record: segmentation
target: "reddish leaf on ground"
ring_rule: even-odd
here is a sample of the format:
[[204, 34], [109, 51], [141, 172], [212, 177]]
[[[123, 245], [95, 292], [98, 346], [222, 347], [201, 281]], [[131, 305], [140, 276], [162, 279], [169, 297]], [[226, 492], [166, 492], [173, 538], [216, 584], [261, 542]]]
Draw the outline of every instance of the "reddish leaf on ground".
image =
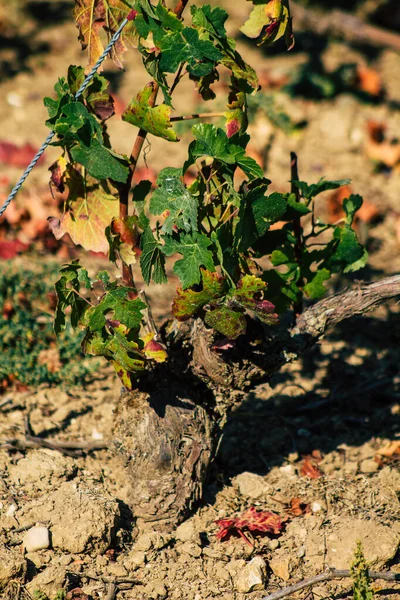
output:
[[356, 84], [358, 89], [372, 96], [378, 97], [382, 94], [383, 90], [383, 86], [381, 78], [377, 71], [369, 67], [361, 65], [357, 65], [356, 74], [357, 79]]
[[[0, 164], [21, 168], [27, 167], [37, 152], [37, 148], [28, 143], [19, 146], [10, 142], [0, 140]], [[39, 162], [44, 158], [42, 157]]]
[[400, 162], [400, 144], [394, 139], [388, 141], [386, 134], [386, 125], [384, 124], [373, 121], [367, 122], [368, 138], [366, 144], [366, 153], [370, 159], [389, 168], [395, 168]]
[[68, 592], [66, 596], [66, 600], [90, 600], [90, 598], [86, 593], [85, 594], [81, 588], [74, 588], [74, 589]]
[[311, 507], [309, 503], [302, 502], [300, 498], [296, 497], [295, 497], [290, 500], [289, 505], [289, 514], [295, 517], [310, 513], [311, 511]]
[[250, 531], [258, 533], [263, 533], [280, 534], [282, 527], [282, 520], [280, 516], [268, 511], [259, 511], [252, 506], [238, 517], [217, 520], [215, 523], [221, 528], [216, 535], [217, 539], [221, 541], [229, 538], [233, 533], [238, 534], [242, 537], [247, 544], [253, 546], [252, 542], [246, 537], [245, 532]]
[[301, 475], [306, 476], [312, 479], [318, 478], [323, 476], [322, 470], [314, 463], [318, 462], [310, 456], [303, 459], [301, 470]]
[[400, 440], [395, 440], [387, 443], [377, 452], [378, 455], [390, 458], [396, 455], [400, 456]]
[[[349, 197], [352, 193], [352, 188], [348, 184], [332, 192], [329, 196], [327, 202], [329, 217], [329, 223], [335, 223], [346, 216], [343, 208], [343, 200]], [[373, 202], [364, 199], [362, 205], [355, 215], [354, 221], [354, 225], [356, 229], [360, 221], [367, 224], [374, 222], [380, 217], [380, 213], [377, 207]]]
[[7, 260], [11, 259], [15, 257], [19, 254], [27, 250], [29, 245], [23, 243], [18, 240], [0, 240], [0, 259]]

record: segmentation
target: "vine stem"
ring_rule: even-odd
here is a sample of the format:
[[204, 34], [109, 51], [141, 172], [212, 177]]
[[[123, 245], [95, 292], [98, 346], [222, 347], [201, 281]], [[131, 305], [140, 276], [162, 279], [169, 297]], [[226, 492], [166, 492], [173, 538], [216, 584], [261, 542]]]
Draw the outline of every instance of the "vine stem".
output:
[[[140, 128], [135, 141], [130, 157], [130, 167], [127, 181], [119, 188], [119, 192], [120, 218], [123, 219], [128, 216], [129, 193], [131, 188], [133, 178], [137, 165], [139, 157], [146, 139], [147, 133], [144, 129]], [[122, 261], [122, 277], [123, 283], [129, 287], [136, 289], [135, 283], [131, 266]], [[149, 107], [154, 107], [159, 89], [157, 82], [153, 81], [147, 85], [152, 86], [152, 91], [148, 103]], [[174, 10], [175, 15], [180, 18], [189, 0], [179, 0]]]
[[[282, 589], [262, 598], [261, 600], [279, 600], [305, 588], [312, 586], [319, 583], [336, 579], [347, 578], [351, 577], [351, 573], [350, 570], [330, 569], [313, 577], [305, 579], [297, 583]], [[400, 581], [400, 574], [392, 572], [382, 572], [368, 571], [368, 576], [372, 579], [380, 579], [388, 581]]]
[[[296, 216], [293, 220], [293, 228], [296, 241], [294, 248], [294, 253], [299, 269], [301, 269], [302, 263], [302, 256], [304, 244], [300, 220], [300, 216]], [[296, 196], [296, 202], [300, 202], [300, 196], [299, 191], [292, 181], [299, 181], [297, 156], [293, 151], [290, 155], [291, 189], [291, 193]], [[294, 304], [294, 310], [296, 317], [302, 313], [303, 309], [303, 302], [301, 298], [299, 301]], [[300, 277], [297, 284], [300, 290], [303, 288], [304, 282], [302, 277]]]
[[199, 113], [188, 115], [175, 116], [170, 118], [171, 123], [172, 122], [189, 120], [198, 119], [209, 118], [213, 118], [224, 117], [226, 113], [222, 112], [210, 112], [208, 113]]

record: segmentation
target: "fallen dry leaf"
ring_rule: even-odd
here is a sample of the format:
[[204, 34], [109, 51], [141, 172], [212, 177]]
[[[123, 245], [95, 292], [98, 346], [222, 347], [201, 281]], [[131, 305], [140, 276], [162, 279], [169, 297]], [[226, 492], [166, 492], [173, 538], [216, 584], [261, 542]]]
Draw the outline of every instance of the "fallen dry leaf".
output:
[[[27, 167], [37, 152], [37, 148], [28, 143], [19, 146], [10, 142], [0, 140], [0, 163], [15, 167], [22, 168]], [[39, 162], [45, 158], [42, 156]]]
[[378, 97], [382, 94], [383, 90], [383, 86], [381, 78], [377, 71], [369, 67], [361, 65], [357, 65], [356, 74], [356, 85], [358, 89], [372, 96]]
[[0, 259], [8, 260], [14, 258], [19, 254], [27, 250], [29, 245], [23, 243], [18, 240], [0, 240]]
[[309, 503], [302, 502], [300, 498], [296, 497], [290, 500], [289, 507], [289, 511], [288, 509], [289, 514], [295, 517], [310, 513], [311, 511], [311, 507]]
[[386, 443], [377, 453], [378, 455], [383, 456], [390, 458], [394, 456], [395, 455], [400, 455], [400, 440], [396, 440]]
[[374, 121], [370, 121], [367, 123], [368, 137], [366, 144], [366, 151], [367, 155], [370, 159], [386, 166], [393, 169], [400, 161], [400, 144], [394, 140], [388, 141], [385, 134], [386, 130], [386, 125]]
[[[343, 210], [343, 200], [352, 194], [352, 188], [348, 184], [332, 192], [327, 199], [328, 216], [328, 222], [333, 224], [339, 221], [345, 217], [345, 214]], [[354, 224], [356, 230], [360, 221], [367, 224], [375, 221], [380, 217], [380, 213], [375, 204], [368, 200], [364, 199], [361, 207], [355, 215]]]
[[253, 546], [252, 542], [246, 536], [244, 531], [250, 531], [258, 533], [265, 533], [280, 534], [282, 527], [282, 520], [280, 516], [268, 511], [259, 511], [252, 506], [238, 517], [217, 520], [215, 522], [220, 528], [216, 535], [217, 539], [221, 541], [228, 539], [232, 533], [239, 534], [246, 543]]
[[313, 463], [318, 461], [313, 461], [311, 457], [305, 457], [302, 463], [301, 470], [301, 475], [308, 477], [312, 479], [318, 478], [323, 476], [323, 472], [321, 470], [317, 465]]

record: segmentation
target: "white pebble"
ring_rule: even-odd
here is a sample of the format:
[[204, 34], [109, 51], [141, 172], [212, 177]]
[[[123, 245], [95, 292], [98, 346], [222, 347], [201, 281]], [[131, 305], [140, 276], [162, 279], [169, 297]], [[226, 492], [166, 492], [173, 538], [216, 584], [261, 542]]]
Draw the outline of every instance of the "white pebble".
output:
[[49, 531], [46, 527], [42, 526], [35, 526], [28, 530], [23, 539], [23, 546], [27, 552], [35, 552], [39, 550], [46, 549], [50, 546], [50, 538]]

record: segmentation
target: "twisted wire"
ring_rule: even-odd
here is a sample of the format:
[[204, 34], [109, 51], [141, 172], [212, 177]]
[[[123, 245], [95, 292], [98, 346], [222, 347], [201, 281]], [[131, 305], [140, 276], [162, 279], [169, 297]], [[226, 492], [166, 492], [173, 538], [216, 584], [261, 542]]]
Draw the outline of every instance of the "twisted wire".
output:
[[[55, 132], [51, 131], [43, 143], [17, 183], [0, 209], [0, 217], [1, 217], [22, 186], [32, 170], [35, 166], [45, 150], [51, 142]], [[125, 18], [118, 29], [112, 37], [110, 41], [97, 61], [86, 77], [74, 97], [76, 101], [83, 93], [95, 75], [98, 69], [109, 53], [120, 36], [129, 19]]]

